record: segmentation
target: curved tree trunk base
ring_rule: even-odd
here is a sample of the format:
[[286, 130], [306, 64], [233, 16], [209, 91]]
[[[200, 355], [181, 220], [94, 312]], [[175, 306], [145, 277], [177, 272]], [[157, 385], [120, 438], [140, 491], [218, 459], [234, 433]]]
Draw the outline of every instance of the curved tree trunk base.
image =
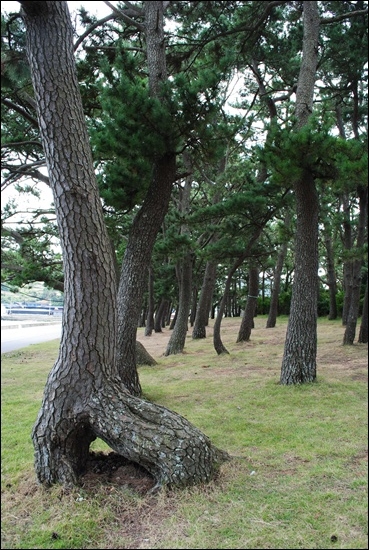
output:
[[90, 455], [89, 450], [90, 443], [98, 437], [104, 441], [113, 451], [144, 468], [156, 481], [156, 488], [163, 486], [184, 486], [211, 480], [223, 462], [229, 459], [229, 455], [212, 444], [209, 438], [182, 416], [164, 407], [132, 396], [118, 384], [106, 382], [105, 386], [92, 395], [83, 412], [75, 413], [71, 402], [69, 414], [64, 409], [63, 414], [59, 414], [58, 408], [53, 406], [53, 395], [47, 395], [32, 434], [35, 451], [35, 467], [39, 482], [46, 485], [57, 483], [69, 486], [78, 485], [80, 481], [80, 476], [85, 472]]

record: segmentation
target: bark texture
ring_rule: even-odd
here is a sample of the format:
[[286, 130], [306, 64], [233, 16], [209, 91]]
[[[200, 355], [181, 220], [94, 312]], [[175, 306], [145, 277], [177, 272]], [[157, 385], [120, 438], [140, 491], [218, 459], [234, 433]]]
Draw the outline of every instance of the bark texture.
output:
[[[301, 179], [294, 184], [297, 217], [296, 226], [295, 249], [295, 269], [291, 305], [280, 378], [281, 385], [296, 384], [316, 381], [317, 325], [318, 254], [318, 220], [319, 204], [315, 181], [309, 169], [305, 167], [302, 171]], [[303, 3], [304, 11], [303, 22], [304, 26], [303, 47], [303, 54], [296, 94], [296, 106], [295, 113], [297, 121], [296, 130], [300, 129], [307, 124], [313, 108], [314, 87], [318, 56], [319, 24], [317, 1], [306, 1]]]
[[39, 125], [55, 202], [65, 269], [65, 302], [62, 336], [58, 358], [48, 377], [40, 411], [32, 432], [35, 455], [35, 468], [38, 480], [46, 486], [57, 482], [68, 485], [76, 484], [87, 463], [90, 443], [99, 436], [115, 451], [145, 467], [157, 479], [157, 484], [182, 485], [209, 480], [228, 455], [213, 446], [207, 437], [180, 415], [131, 395], [122, 383], [115, 360], [116, 340], [116, 276], [96, 183], [73, 56], [73, 31], [66, 2], [21, 2], [27, 34], [27, 50], [37, 104]]
[[[118, 295], [118, 328], [117, 361], [120, 374], [125, 385], [133, 395], [140, 396], [142, 391], [136, 366], [135, 345], [138, 324], [142, 302], [146, 284], [146, 275], [150, 265], [153, 247], [159, 230], [166, 214], [176, 173], [176, 156], [170, 134], [167, 135], [167, 151], [154, 162], [152, 179], [147, 195], [141, 208], [134, 220], [129, 236], [123, 260]], [[162, 86], [167, 78], [163, 15], [163, 1], [148, 1], [143, 4], [145, 19], [145, 34], [150, 95], [164, 101], [162, 97]]]

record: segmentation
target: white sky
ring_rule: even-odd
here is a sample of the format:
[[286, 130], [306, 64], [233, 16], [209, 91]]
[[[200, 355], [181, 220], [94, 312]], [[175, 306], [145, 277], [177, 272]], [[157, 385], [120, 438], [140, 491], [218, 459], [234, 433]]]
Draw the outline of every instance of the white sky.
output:
[[[19, 209], [24, 213], [8, 221], [11, 222], [16, 223], [22, 219], [27, 219], [26, 211], [31, 211], [36, 208], [48, 208], [53, 201], [51, 189], [46, 184], [40, 183], [36, 186], [41, 190], [41, 195], [40, 199], [35, 198], [31, 195], [19, 195], [11, 186], [1, 192], [1, 198], [2, 204], [7, 203], [11, 198], [15, 198]], [[102, 1], [78, 1], [67, 1], [73, 19], [73, 14], [82, 4], [88, 12], [100, 18], [101, 18], [111, 13], [111, 9]], [[1, 12], [11, 13], [12, 12], [18, 12], [20, 9], [20, 4], [16, 1], [1, 1]], [[118, 2], [112, 2], [113, 6]]]
[[[102, 1], [67, 1], [70, 12], [76, 11], [82, 4], [87, 11], [94, 15], [98, 15], [99, 17], [103, 17], [111, 13], [111, 9]], [[20, 8], [19, 2], [15, 1], [1, 1], [1, 11], [9, 13], [12, 12], [18, 12]], [[113, 6], [117, 4], [117, 2], [112, 2]]]

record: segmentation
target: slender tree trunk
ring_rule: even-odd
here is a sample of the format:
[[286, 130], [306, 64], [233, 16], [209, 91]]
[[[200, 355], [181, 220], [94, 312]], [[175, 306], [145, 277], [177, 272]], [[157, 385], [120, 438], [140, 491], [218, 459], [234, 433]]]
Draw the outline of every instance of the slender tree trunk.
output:
[[133, 222], [123, 260], [122, 269], [118, 293], [118, 328], [117, 359], [120, 375], [125, 385], [133, 395], [141, 396], [141, 388], [136, 366], [135, 345], [139, 315], [146, 284], [146, 274], [151, 262], [151, 256], [157, 233], [163, 221], [169, 203], [172, 186], [175, 176], [175, 154], [169, 154], [158, 160], [155, 167], [154, 176], [144, 203]]
[[151, 336], [154, 328], [154, 279], [152, 266], [149, 267], [148, 282], [148, 307], [146, 324], [145, 331], [145, 336]]
[[[165, 353], [166, 356], [174, 354], [182, 353], [185, 345], [185, 341], [188, 330], [188, 320], [190, 311], [192, 291], [193, 256], [191, 250], [188, 250], [181, 262], [179, 273], [179, 296], [178, 313], [172, 334], [168, 343]], [[192, 184], [192, 163], [188, 154], [183, 154], [184, 164], [187, 170], [191, 175], [186, 178], [184, 187], [180, 189], [180, 197], [179, 210], [182, 216], [186, 216], [190, 209], [190, 200]], [[190, 232], [189, 228], [186, 224], [182, 224], [181, 229], [181, 234], [190, 236]]]
[[248, 341], [250, 340], [251, 332], [254, 325], [253, 321], [256, 309], [259, 287], [259, 269], [252, 265], [249, 269], [249, 280], [248, 295], [245, 309], [241, 324], [238, 335], [237, 342]]
[[200, 339], [206, 337], [206, 327], [208, 323], [210, 307], [216, 279], [216, 271], [217, 267], [215, 262], [208, 261], [206, 265], [205, 272], [196, 313], [195, 321], [192, 334], [192, 339]]
[[287, 252], [287, 241], [281, 245], [278, 255], [276, 267], [274, 273], [273, 289], [272, 290], [270, 304], [269, 313], [266, 325], [266, 328], [274, 328], [276, 324], [276, 320], [278, 313], [278, 303], [280, 291], [281, 282], [281, 278], [283, 267]]
[[[124, 383], [131, 393], [137, 396], [141, 395], [141, 388], [136, 366], [135, 345], [139, 315], [146, 282], [146, 274], [151, 261], [152, 251], [157, 235], [166, 214], [176, 173], [176, 156], [170, 135], [168, 135], [168, 151], [158, 158], [154, 164], [152, 180], [147, 195], [141, 208], [133, 222], [124, 256], [118, 292], [118, 333], [117, 358], [119, 371]], [[162, 86], [167, 80], [166, 60], [163, 15], [163, 1], [148, 1], [143, 4], [145, 19], [145, 30], [147, 61], [150, 93], [152, 97], [165, 101], [162, 97]]]
[[[344, 293], [344, 299], [342, 315], [342, 325], [346, 327], [348, 318], [352, 296], [353, 267], [352, 261], [346, 260], [344, 264], [343, 271], [344, 283], [343, 281]], [[343, 244], [346, 251], [351, 251], [353, 245], [351, 221], [350, 216], [350, 202], [348, 194], [343, 194], [343, 211], [344, 215], [343, 226], [344, 233], [343, 238]]]
[[343, 345], [353, 345], [355, 338], [356, 328], [359, 311], [361, 284], [362, 277], [361, 273], [362, 265], [362, 250], [365, 240], [365, 230], [367, 218], [367, 210], [368, 188], [361, 187], [358, 189], [359, 201], [359, 216], [357, 240], [357, 246], [358, 258], [352, 261], [352, 276], [351, 299], [347, 320], [346, 328], [343, 340]]
[[332, 238], [327, 229], [326, 231], [324, 239], [327, 257], [327, 282], [329, 290], [330, 303], [328, 319], [332, 320], [336, 319], [338, 315], [337, 310], [337, 302], [336, 298], [337, 292], [337, 284], [335, 267], [333, 250], [332, 243]]
[[359, 343], [368, 343], [368, 279], [367, 279], [365, 295], [364, 298], [362, 316], [361, 323], [358, 340]]
[[195, 322], [197, 307], [198, 294], [198, 290], [197, 286], [193, 286], [192, 293], [191, 307], [190, 316], [190, 326], [193, 327]]
[[42, 405], [32, 432], [35, 455], [35, 467], [38, 480], [46, 486], [55, 483], [76, 484], [87, 463], [90, 443], [98, 436], [117, 452], [141, 465], [155, 477], [158, 484], [182, 485], [209, 480], [227, 455], [212, 445], [208, 438], [184, 418], [167, 409], [132, 396], [121, 382], [115, 360], [116, 338], [116, 275], [97, 186], [76, 73], [73, 50], [73, 30], [66, 2], [39, 1], [22, 1], [22, 13], [26, 27], [27, 49], [37, 106], [39, 127], [55, 203], [60, 240], [64, 258], [65, 302], [62, 334], [58, 358], [48, 377], [44, 392]]
[[236, 271], [240, 266], [243, 262], [246, 256], [241, 256], [243, 257], [237, 259], [232, 266], [229, 272], [225, 283], [225, 287], [223, 296], [221, 300], [216, 318], [213, 329], [213, 342], [214, 348], [218, 355], [225, 354], [223, 353], [229, 354], [228, 350], [227, 350], [222, 341], [220, 333], [221, 323], [224, 313], [226, 305], [228, 299], [228, 295], [233, 276]]
[[173, 317], [170, 322], [170, 324], [169, 329], [172, 330], [174, 329], [178, 315], [178, 306], [175, 310]]
[[154, 333], [158, 333], [162, 332], [163, 320], [165, 317], [167, 306], [168, 300], [162, 297], [157, 308], [154, 319]]
[[179, 287], [180, 291], [178, 310], [178, 313], [174, 327], [164, 355], [167, 356], [175, 354], [182, 353], [184, 348], [186, 336], [188, 331], [188, 320], [191, 302], [192, 280], [192, 265], [193, 263], [192, 254], [187, 254], [181, 263], [181, 278]]
[[[299, 181], [296, 181], [294, 186], [297, 216], [295, 244], [295, 271], [290, 313], [283, 357], [280, 380], [281, 384], [295, 384], [316, 381], [317, 327], [318, 252], [318, 223], [319, 205], [317, 192], [314, 179], [311, 172], [305, 168]], [[297, 121], [296, 129], [299, 130], [307, 124], [312, 111], [315, 80], [318, 56], [319, 24], [318, 6], [316, 1], [305, 1], [303, 5], [304, 9], [304, 22], [303, 55], [296, 95], [296, 108], [295, 113]]]

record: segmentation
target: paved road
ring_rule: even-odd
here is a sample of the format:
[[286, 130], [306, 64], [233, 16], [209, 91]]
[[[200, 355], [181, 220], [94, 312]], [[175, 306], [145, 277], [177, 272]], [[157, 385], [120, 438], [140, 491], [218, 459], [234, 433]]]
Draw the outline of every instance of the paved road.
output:
[[21, 324], [17, 324], [17, 328], [9, 328], [1, 331], [1, 353], [12, 351], [25, 347], [31, 344], [40, 343], [55, 339], [60, 338], [61, 334], [61, 324], [44, 325], [19, 328]]

